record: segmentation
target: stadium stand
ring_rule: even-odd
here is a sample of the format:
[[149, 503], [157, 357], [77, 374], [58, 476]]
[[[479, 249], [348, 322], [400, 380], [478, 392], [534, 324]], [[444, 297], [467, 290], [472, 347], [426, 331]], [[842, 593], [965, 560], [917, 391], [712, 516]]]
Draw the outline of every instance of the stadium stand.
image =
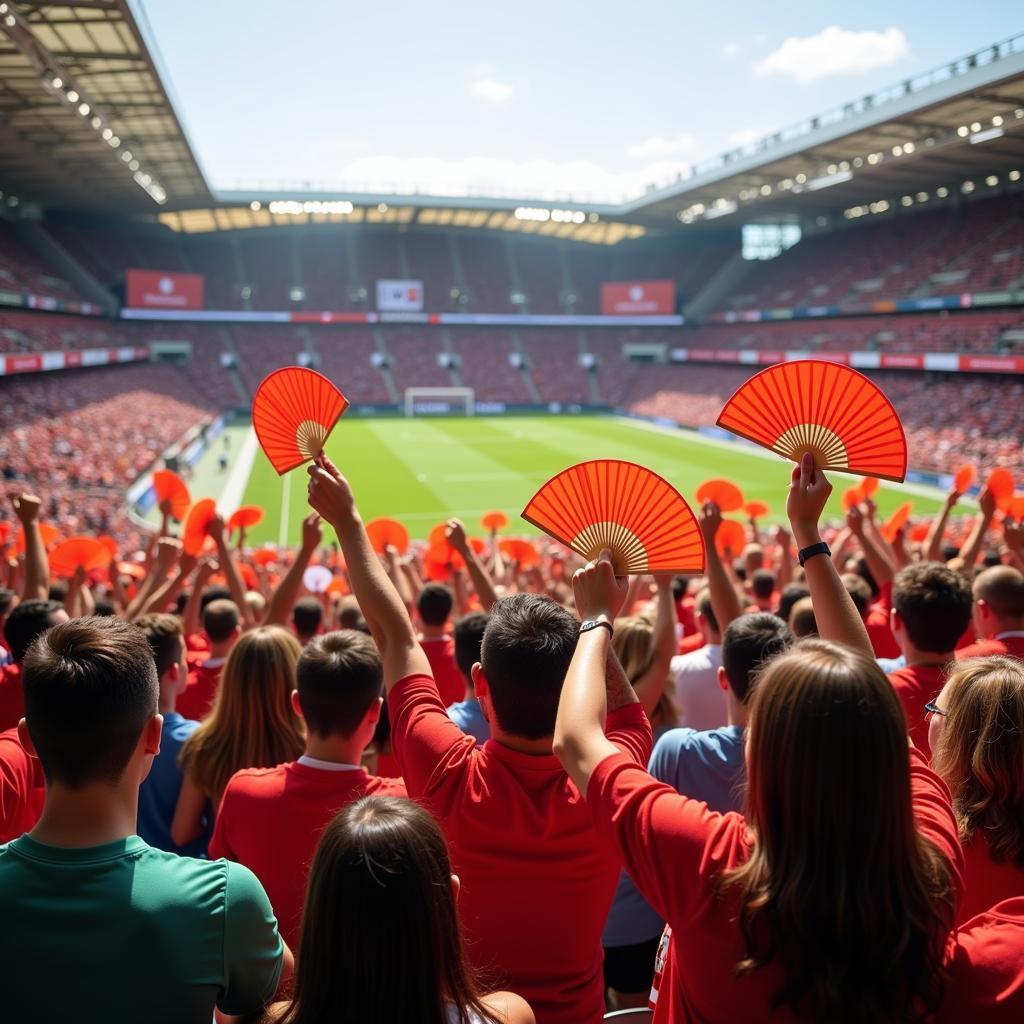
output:
[[0, 217], [0, 291], [25, 292], [39, 296], [57, 299], [80, 299], [74, 288], [19, 240], [10, 224]]

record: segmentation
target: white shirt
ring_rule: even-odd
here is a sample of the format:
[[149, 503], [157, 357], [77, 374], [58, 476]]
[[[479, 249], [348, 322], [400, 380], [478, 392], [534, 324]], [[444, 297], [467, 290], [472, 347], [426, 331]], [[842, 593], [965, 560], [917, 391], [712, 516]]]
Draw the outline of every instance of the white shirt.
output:
[[679, 725], [701, 731], [718, 728], [726, 725], [728, 709], [726, 695], [718, 684], [718, 669], [721, 664], [721, 644], [708, 644], [691, 653], [674, 657], [671, 662], [670, 671], [675, 681], [675, 697], [680, 716]]

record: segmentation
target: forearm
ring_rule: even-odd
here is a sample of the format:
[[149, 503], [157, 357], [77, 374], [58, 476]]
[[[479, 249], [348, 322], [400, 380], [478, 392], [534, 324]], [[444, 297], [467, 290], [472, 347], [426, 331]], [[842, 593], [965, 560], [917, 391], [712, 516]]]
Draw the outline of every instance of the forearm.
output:
[[742, 614], [742, 607], [734, 583], [730, 578], [713, 541], [706, 545], [706, 572], [713, 611], [722, 632], [726, 626]]
[[33, 521], [24, 527], [25, 543], [25, 573], [23, 595], [23, 600], [47, 600], [49, 593], [49, 571], [48, 558], [38, 523]]
[[453, 600], [455, 613], [456, 617], [460, 617], [466, 614], [468, 610], [468, 603], [465, 579], [465, 572], [461, 569], [453, 569], [451, 576]]
[[184, 588], [186, 576], [179, 571], [174, 577], [166, 581], [154, 590], [144, 603], [139, 613], [140, 615], [164, 610], [174, 601]]
[[409, 579], [403, 571], [397, 557], [390, 552], [386, 555], [388, 574], [400, 597], [407, 608], [411, 609], [415, 601]]
[[960, 553], [961, 557], [968, 568], [973, 568], [981, 552], [985, 537], [991, 525], [993, 516], [982, 511], [976, 519], [974, 526]]
[[263, 625], [285, 625], [294, 606], [302, 583], [302, 579], [313, 553], [312, 549], [302, 547], [298, 552], [293, 562], [270, 597], [263, 620]]
[[492, 579], [476, 553], [470, 545], [464, 555], [468, 572], [482, 607], [486, 613], [497, 602], [497, 597]]
[[941, 545], [952, 510], [954, 505], [947, 501], [938, 517], [932, 521], [923, 545], [924, 549], [923, 555], [926, 561], [941, 561]]
[[880, 535], [876, 535], [870, 527], [866, 527], [858, 537], [869, 570], [880, 587], [892, 582], [895, 574], [895, 566], [882, 547]]
[[225, 576], [233, 599], [238, 608], [243, 624], [243, 628], [248, 628], [254, 625], [251, 609], [245, 599], [246, 589], [236, 560], [228, 545], [226, 536], [222, 535], [217, 538], [218, 558], [221, 570]]

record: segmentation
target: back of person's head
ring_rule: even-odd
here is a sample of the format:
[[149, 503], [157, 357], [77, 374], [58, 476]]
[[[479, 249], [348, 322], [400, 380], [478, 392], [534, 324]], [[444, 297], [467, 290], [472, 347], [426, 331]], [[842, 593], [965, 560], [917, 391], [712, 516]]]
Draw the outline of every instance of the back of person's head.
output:
[[489, 699], [500, 726], [505, 732], [530, 739], [539, 739], [553, 734], [561, 687], [576, 647], [579, 621], [563, 607], [548, 599], [534, 594], [520, 593], [501, 599], [492, 606], [482, 644], [481, 661], [489, 690]]
[[292, 621], [297, 634], [301, 637], [307, 638], [315, 636], [318, 632], [321, 626], [323, 618], [323, 609], [321, 603], [314, 597], [303, 597], [296, 602], [292, 612]]
[[790, 583], [785, 586], [781, 592], [777, 612], [778, 616], [784, 621], [788, 623], [793, 606], [800, 600], [810, 596], [809, 590], [804, 583]]
[[742, 976], [772, 961], [782, 966], [785, 980], [775, 999], [806, 1020], [848, 1021], [913, 1020], [932, 1014], [940, 999], [943, 943], [952, 923], [953, 891], [948, 861], [915, 829], [905, 722], [898, 697], [877, 663], [865, 653], [824, 640], [800, 642], [770, 662], [760, 675], [751, 700], [747, 742], [747, 816], [755, 837], [749, 860], [726, 875], [722, 884], [738, 886], [745, 955], [737, 968]]
[[855, 573], [845, 573], [840, 577], [843, 585], [862, 619], [867, 616], [870, 606], [872, 597], [870, 588], [863, 578]]
[[[717, 635], [719, 632], [719, 625], [713, 609], [710, 590], [706, 588], [698, 593], [695, 602], [695, 607], [696, 611], [705, 621], [710, 632]], [[705, 642], [708, 642], [709, 637], [705, 636]]]
[[744, 704], [748, 702], [758, 675], [773, 659], [785, 651], [792, 643], [794, 638], [786, 623], [775, 615], [768, 613], [753, 613], [740, 616], [729, 624], [723, 634], [722, 649], [722, 664], [731, 689], [737, 698]]
[[453, 595], [448, 587], [439, 583], [432, 582], [424, 585], [417, 598], [417, 612], [422, 623], [427, 626], [436, 627], [442, 626], [447, 622], [453, 607]]
[[90, 617], [64, 622], [37, 636], [22, 662], [26, 726], [48, 781], [76, 790], [92, 783], [115, 783], [121, 778], [148, 723], [158, 711], [158, 683], [154, 660], [146, 635], [135, 626], [118, 619]]
[[744, 567], [748, 578], [752, 578], [753, 573], [761, 569], [764, 564], [764, 550], [761, 544], [754, 543], [750, 543], [745, 546], [742, 554]]
[[134, 620], [134, 625], [142, 630], [151, 647], [157, 671], [158, 678], [162, 679], [166, 672], [173, 666], [181, 662], [184, 647], [182, 621], [176, 616], [164, 613], [149, 613]]
[[634, 615], [616, 619], [612, 643], [612, 647], [627, 678], [632, 682], [636, 682], [650, 666], [654, 658], [653, 641], [653, 623], [643, 615]]
[[222, 598], [208, 603], [202, 612], [202, 625], [204, 631], [212, 643], [216, 644], [225, 643], [239, 630], [241, 621], [240, 612], [234, 601]]
[[232, 600], [232, 594], [229, 588], [225, 586], [212, 586], [204, 589], [200, 599], [200, 612], [204, 611], [209, 604], [215, 601], [224, 600]]
[[13, 661], [20, 665], [29, 647], [37, 637], [58, 623], [66, 620], [67, 615], [61, 602], [51, 600], [33, 599], [20, 602], [11, 612], [4, 623], [4, 636]]
[[488, 621], [488, 614], [481, 612], [472, 612], [461, 617], [454, 625], [453, 634], [455, 660], [460, 672], [470, 685], [472, 685], [471, 671], [474, 664], [481, 661], [482, 642]]
[[361, 610], [356, 599], [352, 595], [347, 595], [341, 599], [338, 609], [338, 621], [340, 629], [356, 629], [365, 624]]
[[976, 601], [984, 603], [998, 623], [1015, 627], [1024, 623], [1024, 574], [1011, 566], [998, 566], [985, 569], [976, 576], [973, 585], [973, 595]]
[[115, 616], [117, 611], [115, 604], [108, 598], [96, 598], [94, 604], [94, 615], [100, 617]]
[[815, 637], [818, 633], [812, 600], [809, 596], [800, 599], [792, 606], [789, 617], [788, 624], [791, 631], [796, 638], [801, 639]]
[[756, 569], [751, 577], [751, 591], [756, 599], [764, 601], [770, 600], [775, 590], [777, 581], [775, 575], [772, 571], [764, 569]]
[[180, 757], [181, 763], [187, 766], [195, 784], [216, 803], [232, 774], [242, 768], [274, 766], [298, 757], [304, 749], [304, 728], [291, 703], [291, 693], [296, 687], [295, 667], [302, 647], [289, 632], [277, 626], [261, 626], [242, 634], [228, 656], [222, 671], [215, 701], [210, 714], [184, 744]]
[[63, 603], [68, 594], [68, 584], [62, 580], [58, 580], [50, 583], [48, 590], [48, 597], [50, 600]]
[[860, 555], [855, 561], [855, 568], [857, 575], [860, 575], [868, 585], [871, 591], [872, 599], [877, 598], [880, 594], [880, 588], [868, 565], [866, 558]]
[[[481, 1004], [465, 950], [457, 915], [451, 867], [443, 833], [429, 813], [411, 801], [390, 797], [365, 797], [344, 808], [324, 829], [310, 868], [292, 1001], [277, 1024], [311, 1024], [328, 1021], [444, 1023], [451, 1020], [449, 1006], [474, 1012], [483, 1020], [491, 1020]], [[401, 983], [396, 983], [393, 965], [402, 964]]]
[[382, 697], [383, 669], [380, 656], [372, 639], [365, 634], [354, 630], [332, 632], [316, 637], [307, 644], [299, 657], [296, 668], [298, 700], [308, 729], [323, 738], [333, 735], [350, 738], [370, 709]]
[[263, 594], [258, 591], [252, 590], [247, 590], [244, 596], [245, 603], [256, 621], [260, 621], [263, 617], [266, 611], [267, 601]]
[[906, 566], [897, 573], [893, 581], [892, 604], [910, 641], [916, 649], [926, 652], [939, 653], [952, 651], [970, 623], [972, 611], [972, 589], [964, 577], [941, 563], [931, 562], [919, 562]]
[[1024, 663], [1013, 657], [996, 656], [963, 660], [950, 675], [936, 703], [945, 714], [937, 718], [941, 730], [933, 747], [932, 764], [950, 788], [963, 842], [968, 842], [977, 836], [987, 844], [990, 855], [997, 862], [1011, 862], [1024, 871]]

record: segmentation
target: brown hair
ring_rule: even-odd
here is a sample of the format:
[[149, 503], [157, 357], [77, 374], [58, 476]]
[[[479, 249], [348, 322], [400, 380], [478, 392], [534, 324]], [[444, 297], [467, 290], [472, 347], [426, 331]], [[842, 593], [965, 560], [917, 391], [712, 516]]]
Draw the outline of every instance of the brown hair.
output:
[[183, 636], [183, 623], [177, 616], [164, 613], [149, 613], [134, 620], [134, 625], [143, 631], [151, 647], [156, 666], [158, 678], [162, 678], [170, 667], [180, 662], [182, 656]]
[[1024, 618], [1024, 574], [1010, 566], [996, 566], [983, 570], [974, 580], [974, 593], [976, 597], [983, 600], [989, 605], [996, 616], [1002, 619], [1014, 620]]
[[775, 1007], [787, 1006], [799, 1017], [833, 1022], [918, 1021], [935, 1011], [942, 997], [941, 956], [953, 915], [951, 868], [942, 854], [917, 832], [913, 812], [906, 731], [900, 702], [877, 662], [861, 653], [823, 640], [802, 641], [767, 665], [753, 693], [749, 728], [747, 814], [754, 839], [747, 862], [723, 876], [723, 885], [739, 889], [741, 928], [747, 952], [736, 968], [741, 976], [776, 961], [787, 978], [774, 1000]]
[[297, 662], [296, 675], [299, 702], [308, 728], [323, 738], [333, 734], [350, 737], [375, 701], [381, 697], [383, 678], [382, 661], [373, 640], [365, 634], [354, 630], [342, 630], [315, 637], [305, 646]]
[[973, 598], [970, 585], [963, 575], [940, 563], [922, 562], [906, 566], [897, 573], [893, 581], [892, 602], [914, 647], [924, 652], [944, 653], [952, 650], [970, 623]]
[[218, 598], [205, 606], [202, 613], [202, 626], [210, 640], [214, 643], [224, 643], [240, 625], [240, 612], [234, 601], [222, 598]]
[[628, 680], [633, 683], [640, 679], [654, 661], [654, 652], [652, 644], [653, 634], [653, 623], [644, 615], [635, 615], [616, 619], [612, 647]]
[[942, 692], [946, 716], [933, 758], [933, 766], [950, 788], [962, 841], [967, 844], [978, 832], [985, 839], [994, 862], [1011, 862], [1024, 870], [1024, 664], [1012, 657], [996, 656], [964, 660], [950, 675]]
[[296, 683], [295, 666], [301, 649], [297, 639], [279, 626], [263, 626], [243, 634], [227, 658], [212, 711], [183, 745], [179, 759], [197, 787], [217, 805], [231, 775], [244, 768], [274, 766], [298, 757], [304, 749], [304, 730], [301, 720], [292, 707], [290, 695]]
[[808, 596], [800, 599], [794, 603], [789, 613], [788, 625], [792, 633], [798, 638], [809, 638], [817, 635], [817, 626], [812, 599]]
[[365, 797], [343, 809], [323, 831], [310, 870], [295, 976], [294, 995], [278, 1024], [313, 1024], [345, 1020], [377, 1024], [446, 1024], [449, 1006], [454, 1006], [459, 1024], [468, 1024], [473, 1019], [494, 1020], [483, 1005], [464, 948], [451, 885], [451, 867], [445, 840], [437, 823], [425, 810], [410, 801], [391, 797]]

